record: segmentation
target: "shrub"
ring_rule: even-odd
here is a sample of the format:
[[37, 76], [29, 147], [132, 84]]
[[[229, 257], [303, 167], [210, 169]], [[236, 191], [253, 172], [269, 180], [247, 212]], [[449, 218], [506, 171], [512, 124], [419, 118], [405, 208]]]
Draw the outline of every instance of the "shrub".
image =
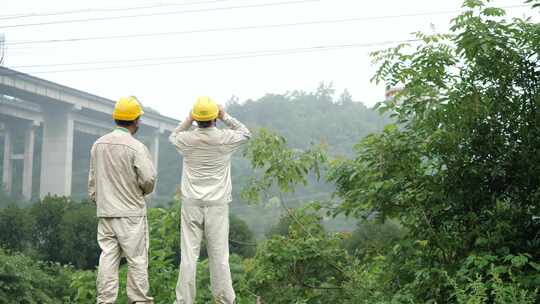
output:
[[26, 210], [18, 207], [17, 205], [12, 204], [3, 209], [0, 209], [0, 246], [10, 250], [22, 252], [28, 247], [31, 236], [32, 219], [26, 211]]
[[70, 267], [49, 263], [37, 262], [26, 256], [18, 253], [10, 254], [4, 250], [0, 250], [0, 303], [11, 304], [15, 303], [22, 304], [37, 304], [64, 303], [70, 296], [69, 282], [72, 271]]

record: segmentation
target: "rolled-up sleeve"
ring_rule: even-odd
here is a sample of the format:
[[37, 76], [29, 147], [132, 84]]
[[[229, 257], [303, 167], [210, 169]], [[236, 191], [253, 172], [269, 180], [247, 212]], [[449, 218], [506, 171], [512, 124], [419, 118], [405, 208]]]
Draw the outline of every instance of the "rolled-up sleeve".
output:
[[88, 194], [90, 201], [95, 203], [96, 201], [96, 171], [95, 150], [95, 146], [93, 146], [91, 150], [90, 165], [89, 171], [88, 186]]
[[148, 150], [144, 145], [135, 152], [134, 163], [134, 167], [137, 174], [137, 180], [138, 184], [144, 195], [147, 195], [153, 192], [154, 190], [156, 179], [157, 174], [152, 161], [150, 154]]

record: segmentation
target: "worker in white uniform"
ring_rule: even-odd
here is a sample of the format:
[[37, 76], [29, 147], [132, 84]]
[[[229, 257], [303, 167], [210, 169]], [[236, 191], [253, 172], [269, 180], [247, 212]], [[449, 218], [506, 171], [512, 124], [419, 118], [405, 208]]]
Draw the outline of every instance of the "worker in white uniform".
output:
[[[196, 102], [190, 114], [176, 129], [170, 136], [170, 141], [183, 157], [181, 188], [182, 205], [181, 210], [181, 260], [178, 280], [176, 290], [176, 304], [193, 304], [196, 296], [196, 268], [200, 250], [200, 246], [203, 234], [207, 241], [212, 294], [215, 303], [230, 304], [235, 303], [235, 294], [233, 289], [229, 264], [229, 204], [232, 200], [231, 165], [231, 155], [250, 138], [250, 132], [245, 126], [226, 113], [222, 107], [218, 105], [208, 97], [199, 97]], [[222, 121], [229, 129], [216, 129], [217, 118]], [[191, 130], [194, 120], [198, 126]]]
[[97, 304], [115, 303], [117, 298], [119, 281], [118, 274], [119, 263], [122, 256], [126, 257], [128, 265], [127, 282], [127, 292], [129, 303], [153, 303], [153, 298], [149, 296], [148, 265], [149, 232], [147, 222], [145, 196], [153, 192], [156, 178], [156, 172], [149, 152], [145, 145], [133, 137], [139, 127], [139, 120], [143, 112], [141, 106], [135, 97], [122, 98], [116, 103], [113, 116], [117, 126], [114, 130], [98, 139], [94, 144], [91, 150], [91, 157], [88, 188], [90, 200], [96, 203], [98, 221], [97, 238], [101, 251], [97, 279]]

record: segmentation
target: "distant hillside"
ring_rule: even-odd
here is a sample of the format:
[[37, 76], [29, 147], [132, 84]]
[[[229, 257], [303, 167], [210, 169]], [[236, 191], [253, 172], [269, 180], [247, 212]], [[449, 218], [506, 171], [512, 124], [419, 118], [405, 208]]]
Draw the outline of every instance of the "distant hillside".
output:
[[337, 98], [334, 98], [334, 90], [322, 84], [315, 92], [305, 92], [297, 91], [282, 95], [269, 94], [257, 100], [249, 100], [243, 103], [233, 100], [229, 101], [227, 105], [227, 111], [253, 129], [264, 127], [275, 131], [285, 137], [291, 146], [301, 148], [313, 143], [325, 142], [330, 152], [335, 155], [351, 155], [353, 145], [366, 135], [381, 130], [388, 121], [376, 112], [368, 108], [362, 102], [354, 102], [350, 94], [346, 91]]

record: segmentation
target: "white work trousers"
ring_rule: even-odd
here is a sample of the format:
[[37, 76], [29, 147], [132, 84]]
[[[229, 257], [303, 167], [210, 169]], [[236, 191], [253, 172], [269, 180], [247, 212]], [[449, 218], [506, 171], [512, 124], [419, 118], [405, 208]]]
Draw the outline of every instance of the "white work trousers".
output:
[[227, 203], [222, 205], [204, 206], [183, 205], [181, 209], [181, 260], [178, 280], [176, 290], [176, 304], [193, 304], [196, 296], [196, 271], [200, 250], [200, 246], [203, 235], [203, 232], [207, 242], [207, 248], [209, 260], [210, 280], [214, 302], [220, 304], [233, 304], [235, 301], [235, 293], [233, 289], [229, 263], [229, 246], [228, 242], [229, 234], [229, 208]]
[[153, 298], [149, 296], [148, 265], [149, 232], [146, 217], [123, 217], [119, 218], [99, 218], [97, 236], [99, 245], [102, 251], [100, 256], [97, 280], [97, 300], [98, 304], [115, 303], [117, 298], [119, 285], [118, 270], [121, 257], [125, 256], [128, 264], [127, 283], [127, 292], [129, 304], [136, 303], [153, 303]]

